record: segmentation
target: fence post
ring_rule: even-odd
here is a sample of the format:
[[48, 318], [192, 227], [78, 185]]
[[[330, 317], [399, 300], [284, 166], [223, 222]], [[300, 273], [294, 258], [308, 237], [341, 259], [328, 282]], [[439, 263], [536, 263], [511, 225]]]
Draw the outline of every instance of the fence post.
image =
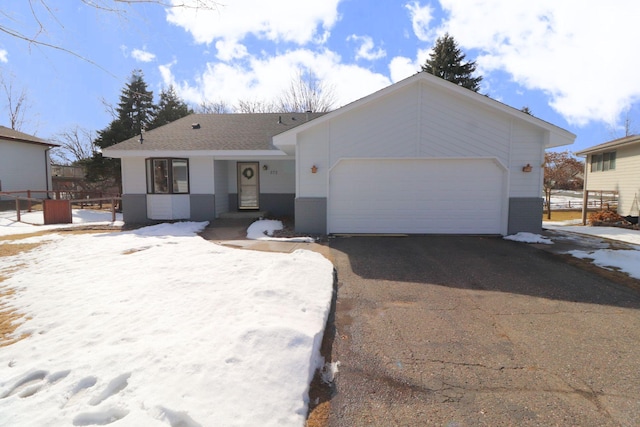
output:
[[28, 212], [30, 212], [32, 211], [31, 198], [31, 190], [27, 190], [28, 204]]
[[115, 203], [115, 199], [113, 197], [111, 200], [111, 209], [112, 223], [116, 221]]
[[19, 198], [16, 198], [16, 206], [17, 218], [17, 222], [19, 222], [21, 221], [20, 204]]
[[99, 208], [100, 210], [103, 209], [103, 199], [102, 201], [103, 196], [103, 192], [101, 190], [99, 193], [99, 199], [100, 197], [99, 204]]

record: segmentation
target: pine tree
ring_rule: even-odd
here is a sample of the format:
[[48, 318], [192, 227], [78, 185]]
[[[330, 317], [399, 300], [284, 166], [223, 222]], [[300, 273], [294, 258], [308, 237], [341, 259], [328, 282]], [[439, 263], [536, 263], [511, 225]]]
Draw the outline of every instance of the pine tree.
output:
[[156, 128], [164, 125], [193, 113], [193, 111], [177, 94], [173, 86], [169, 86], [169, 88], [161, 91], [155, 117], [151, 123], [147, 127], [148, 130]]
[[479, 90], [479, 84], [482, 79], [482, 76], [474, 77], [472, 75], [476, 69], [476, 65], [475, 61], [463, 63], [466, 56], [459, 48], [457, 43], [453, 37], [446, 33], [445, 35], [437, 39], [433, 51], [422, 67], [422, 71], [427, 72], [434, 75], [476, 92]]
[[95, 143], [99, 148], [105, 148], [140, 134], [154, 120], [155, 116], [156, 107], [153, 103], [153, 92], [148, 90], [141, 70], [134, 70], [129, 81], [122, 90], [116, 111], [116, 116], [112, 122], [103, 130], [99, 131]]
[[[122, 90], [117, 108], [115, 110], [115, 116], [111, 123], [104, 129], [98, 132], [98, 137], [94, 140], [94, 144], [101, 149], [108, 147], [137, 135], [141, 135], [146, 126], [154, 120], [156, 107], [153, 103], [153, 92], [148, 90], [141, 70], [134, 70], [128, 82]], [[121, 180], [120, 159], [106, 158], [97, 150], [96, 155], [84, 162], [87, 171], [86, 176], [89, 181], [103, 183], [105, 187], [117, 186], [121, 191], [122, 185]]]

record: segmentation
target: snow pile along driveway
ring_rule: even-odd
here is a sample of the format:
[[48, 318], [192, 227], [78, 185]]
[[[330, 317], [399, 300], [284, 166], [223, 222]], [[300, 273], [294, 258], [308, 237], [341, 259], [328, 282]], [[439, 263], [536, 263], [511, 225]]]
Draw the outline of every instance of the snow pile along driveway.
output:
[[315, 369], [322, 364], [319, 349], [332, 295], [333, 265], [319, 254], [302, 250], [289, 254], [246, 251], [217, 246], [195, 235], [207, 223], [178, 223], [144, 228], [133, 232], [34, 238], [46, 241], [42, 246], [17, 256], [0, 258], [0, 273], [8, 278], [1, 284], [16, 291], [9, 303], [28, 317], [17, 333], [29, 333], [31, 337], [0, 349], [0, 425], [39, 426], [129, 425], [134, 426], [193, 426], [303, 425], [307, 411], [308, 387]]
[[[624, 272], [633, 278], [640, 279], [640, 231], [624, 229], [613, 227], [602, 227], [568, 225], [558, 222], [544, 222], [544, 228], [565, 233], [564, 239], [573, 239], [569, 236], [576, 236], [583, 235], [624, 242], [629, 244], [630, 249], [597, 249], [585, 251], [581, 250], [573, 250], [565, 252], [575, 257], [588, 260], [602, 268], [618, 270]], [[505, 236], [504, 239], [530, 243], [554, 244], [551, 238], [531, 233], [518, 233], [514, 235]]]

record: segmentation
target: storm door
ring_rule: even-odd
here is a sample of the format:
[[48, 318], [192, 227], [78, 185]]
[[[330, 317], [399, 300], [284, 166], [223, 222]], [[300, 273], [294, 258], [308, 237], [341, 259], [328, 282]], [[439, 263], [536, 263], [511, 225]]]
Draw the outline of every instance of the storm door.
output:
[[237, 162], [237, 169], [238, 195], [238, 209], [259, 209], [259, 162]]

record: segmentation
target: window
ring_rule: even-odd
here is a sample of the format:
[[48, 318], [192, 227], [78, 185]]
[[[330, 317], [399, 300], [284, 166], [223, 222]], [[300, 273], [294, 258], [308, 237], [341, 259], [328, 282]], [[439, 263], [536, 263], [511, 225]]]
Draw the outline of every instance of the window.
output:
[[184, 194], [189, 193], [189, 182], [188, 159], [173, 159], [157, 158], [155, 159], [146, 159], [147, 192], [153, 194]]
[[616, 160], [616, 152], [615, 151], [611, 152], [607, 152], [599, 154], [595, 154], [591, 155], [590, 170], [592, 172], [598, 172], [602, 171], [615, 170]]

